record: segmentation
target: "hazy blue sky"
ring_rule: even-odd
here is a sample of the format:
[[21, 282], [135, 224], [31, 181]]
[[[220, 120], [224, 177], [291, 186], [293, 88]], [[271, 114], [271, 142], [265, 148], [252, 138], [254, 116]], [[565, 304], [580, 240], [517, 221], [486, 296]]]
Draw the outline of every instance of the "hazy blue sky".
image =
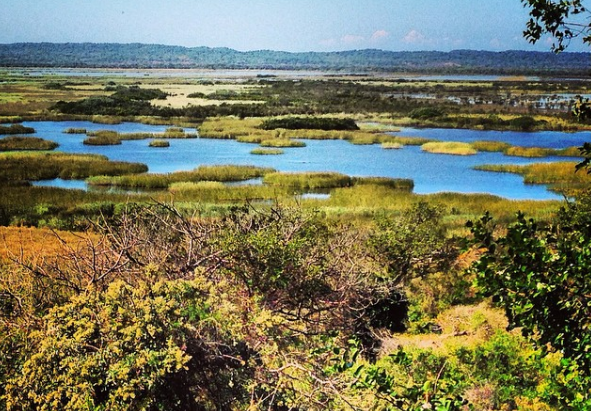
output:
[[[458, 49], [499, 50], [515, 49], [532, 50], [549, 50], [549, 38], [534, 47], [521, 37], [529, 14], [517, 0], [240, 0], [2, 0], [2, 12], [0, 16], [0, 43], [27, 42], [137, 42], [189, 46], [229, 47], [242, 51], [264, 49], [291, 51], [331, 51], [373, 48], [388, 50], [447, 50]], [[569, 51], [589, 51], [586, 47], [574, 42]]]

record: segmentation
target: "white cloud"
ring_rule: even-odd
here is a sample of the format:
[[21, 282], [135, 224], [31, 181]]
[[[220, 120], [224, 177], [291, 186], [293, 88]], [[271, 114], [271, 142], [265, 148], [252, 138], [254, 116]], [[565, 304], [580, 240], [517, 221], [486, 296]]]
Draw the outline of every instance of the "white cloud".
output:
[[422, 44], [427, 42], [427, 40], [425, 36], [420, 32], [414, 29], [410, 31], [402, 38], [403, 42], [411, 44]]
[[390, 33], [385, 30], [378, 30], [373, 33], [371, 37], [371, 41], [377, 41], [388, 38]]
[[493, 38], [489, 43], [490, 47], [494, 49], [501, 49], [503, 46], [502, 42], [497, 38]]

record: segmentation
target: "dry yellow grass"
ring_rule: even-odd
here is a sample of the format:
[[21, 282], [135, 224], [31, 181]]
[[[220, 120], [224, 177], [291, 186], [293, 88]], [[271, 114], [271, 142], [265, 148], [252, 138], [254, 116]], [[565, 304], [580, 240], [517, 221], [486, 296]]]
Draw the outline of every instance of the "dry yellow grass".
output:
[[70, 232], [60, 231], [52, 231], [48, 229], [24, 227], [0, 227], [0, 261], [18, 260], [25, 261], [35, 264], [40, 263], [43, 259], [52, 257], [57, 255], [64, 251], [67, 247], [74, 249], [81, 249], [84, 244], [89, 240], [95, 241], [97, 239], [90, 234], [78, 234]]
[[187, 96], [193, 93], [202, 93], [206, 95], [210, 95], [220, 91], [228, 91], [241, 93], [248, 89], [256, 87], [251, 85], [231, 84], [214, 84], [210, 85], [198, 84], [155, 84], [141, 85], [145, 88], [152, 88], [156, 87], [170, 95], [164, 100], [152, 100], [151, 102], [154, 106], [180, 108], [190, 105], [219, 105], [223, 103], [230, 104], [234, 104], [238, 103], [243, 104], [257, 104], [261, 102], [246, 99], [244, 100], [222, 100], [199, 98], [191, 98]]

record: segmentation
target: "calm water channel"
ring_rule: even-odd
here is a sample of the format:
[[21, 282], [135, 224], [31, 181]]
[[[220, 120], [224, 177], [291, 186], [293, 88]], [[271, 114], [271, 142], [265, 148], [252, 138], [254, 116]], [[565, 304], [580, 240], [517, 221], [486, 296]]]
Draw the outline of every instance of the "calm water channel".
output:
[[[163, 132], [167, 126], [154, 126], [132, 123], [125, 123], [118, 125], [106, 125], [87, 122], [26, 122], [22, 124], [36, 128], [36, 136], [55, 141], [60, 144], [59, 151], [74, 153], [91, 153], [102, 154], [113, 160], [141, 162], [148, 165], [149, 172], [161, 173], [192, 169], [200, 165], [231, 164], [267, 166], [282, 171], [334, 171], [353, 176], [379, 176], [414, 179], [416, 193], [423, 194], [440, 192], [489, 193], [512, 199], [553, 199], [562, 197], [548, 191], [545, 186], [523, 184], [522, 177], [517, 175], [487, 172], [473, 170], [474, 166], [484, 164], [526, 164], [534, 162], [564, 161], [572, 159], [554, 157], [539, 159], [528, 159], [504, 156], [500, 153], [482, 153], [472, 156], [457, 156], [425, 153], [418, 147], [407, 146], [400, 150], [384, 149], [379, 145], [359, 146], [343, 141], [318, 141], [306, 140], [306, 148], [285, 148], [285, 154], [277, 156], [261, 156], [249, 154], [256, 145], [227, 140], [202, 139], [170, 140], [170, 148], [148, 148], [148, 140], [126, 141], [116, 146], [86, 146], [82, 144], [85, 135], [66, 134], [62, 131], [70, 127], [91, 130], [109, 129], [123, 133], [132, 132]], [[532, 133], [442, 129], [404, 129], [396, 135], [428, 137], [446, 141], [462, 141], [491, 140], [504, 141], [514, 145], [560, 148], [581, 145], [586, 141], [591, 141], [591, 133], [536, 132]], [[72, 188], [86, 188], [83, 181], [53, 181], [37, 183]]]

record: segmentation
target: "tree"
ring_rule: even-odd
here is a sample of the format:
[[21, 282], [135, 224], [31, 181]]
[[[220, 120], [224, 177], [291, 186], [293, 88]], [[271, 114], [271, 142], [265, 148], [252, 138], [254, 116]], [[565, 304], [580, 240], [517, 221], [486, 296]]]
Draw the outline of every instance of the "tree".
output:
[[[591, 45], [591, 11], [584, 7], [582, 0], [561, 0], [557, 2], [550, 0], [521, 0], [530, 10], [530, 17], [523, 35], [532, 43], [536, 43], [546, 33], [552, 35], [555, 40], [552, 46], [552, 51], [559, 52], [564, 51], [573, 38], [582, 37], [582, 41], [587, 45]], [[579, 97], [571, 113], [579, 120], [591, 119], [591, 105], [588, 98]], [[585, 143], [580, 149], [581, 153], [586, 159], [578, 164], [576, 170], [585, 169], [591, 174], [591, 144]]]
[[545, 352], [560, 352], [563, 357], [562, 362], [564, 377], [558, 385], [563, 394], [552, 393], [559, 401], [573, 409], [587, 409], [591, 404], [591, 281], [589, 275], [591, 268], [591, 197], [587, 194], [562, 209], [556, 224], [545, 227], [519, 213], [517, 222], [509, 227], [505, 235], [495, 236], [496, 229], [492, 224], [492, 220], [487, 213], [479, 222], [469, 224], [482, 255], [474, 266], [477, 274], [478, 284], [486, 295], [491, 295], [505, 310], [512, 327], [521, 327], [523, 333]]
[[546, 0], [521, 0], [524, 5], [530, 8], [530, 19], [524, 32], [524, 36], [532, 43], [536, 43], [546, 33], [552, 35], [555, 41], [551, 48], [556, 52], [564, 51], [572, 39], [581, 36], [584, 43], [591, 44], [591, 16], [588, 11], [583, 5], [583, 0], [562, 0], [558, 1]]

